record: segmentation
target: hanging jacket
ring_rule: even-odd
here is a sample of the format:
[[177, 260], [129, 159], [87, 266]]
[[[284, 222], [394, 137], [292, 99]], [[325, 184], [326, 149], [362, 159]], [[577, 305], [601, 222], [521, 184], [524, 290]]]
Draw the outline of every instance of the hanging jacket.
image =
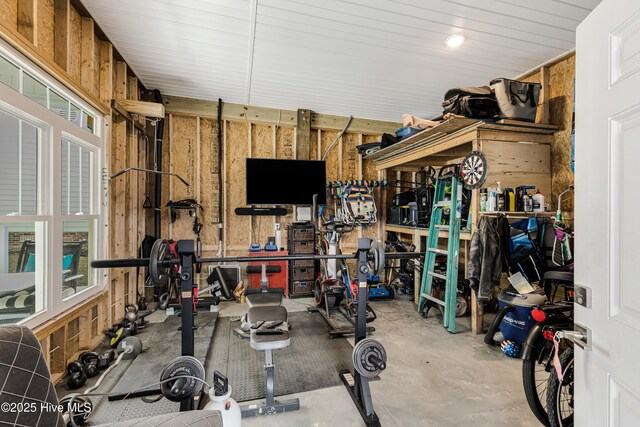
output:
[[501, 273], [508, 268], [508, 255], [507, 236], [509, 236], [509, 222], [504, 216], [493, 217], [481, 216], [471, 241], [468, 263], [468, 269], [470, 285], [476, 291], [479, 302], [484, 303], [492, 298], [494, 286], [499, 285]]

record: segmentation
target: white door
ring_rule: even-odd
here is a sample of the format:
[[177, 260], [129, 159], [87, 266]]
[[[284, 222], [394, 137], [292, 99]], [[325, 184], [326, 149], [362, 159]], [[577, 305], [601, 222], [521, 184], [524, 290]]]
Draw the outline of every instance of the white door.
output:
[[577, 426], [640, 426], [640, 0], [605, 0], [580, 24], [577, 31], [576, 110], [576, 141], [575, 282], [592, 289], [592, 308], [576, 306], [575, 321], [592, 330], [592, 351], [575, 348], [575, 420]]

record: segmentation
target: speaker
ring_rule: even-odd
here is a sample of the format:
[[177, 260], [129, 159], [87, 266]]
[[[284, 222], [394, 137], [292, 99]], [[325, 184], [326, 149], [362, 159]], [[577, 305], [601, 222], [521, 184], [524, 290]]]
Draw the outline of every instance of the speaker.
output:
[[251, 207], [239, 207], [235, 209], [235, 214], [239, 216], [282, 216], [287, 215], [287, 208], [273, 208]]

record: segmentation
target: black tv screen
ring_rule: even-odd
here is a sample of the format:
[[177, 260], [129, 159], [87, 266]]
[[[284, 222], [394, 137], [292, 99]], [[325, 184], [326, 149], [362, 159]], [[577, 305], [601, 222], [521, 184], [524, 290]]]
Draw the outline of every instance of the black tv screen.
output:
[[248, 205], [311, 205], [314, 193], [318, 195], [317, 204], [326, 204], [326, 170], [324, 161], [270, 159], [254, 158], [246, 158], [246, 188]]

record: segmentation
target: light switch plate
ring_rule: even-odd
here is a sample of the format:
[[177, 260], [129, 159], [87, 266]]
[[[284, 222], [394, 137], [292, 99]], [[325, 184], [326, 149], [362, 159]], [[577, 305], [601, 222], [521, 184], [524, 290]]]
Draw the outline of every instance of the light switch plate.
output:
[[586, 308], [591, 308], [592, 305], [591, 288], [586, 287], [581, 285], [575, 284], [574, 287], [575, 294], [574, 299], [575, 303], [582, 306]]

